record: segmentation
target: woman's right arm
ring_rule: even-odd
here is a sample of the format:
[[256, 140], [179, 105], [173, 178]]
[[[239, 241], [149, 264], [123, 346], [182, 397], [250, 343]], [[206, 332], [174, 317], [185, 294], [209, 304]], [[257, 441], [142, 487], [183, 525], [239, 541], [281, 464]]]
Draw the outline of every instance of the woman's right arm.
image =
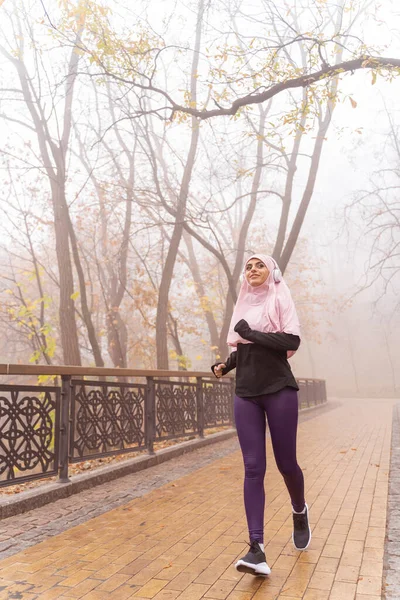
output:
[[220, 361], [212, 365], [211, 369], [215, 376], [214, 368], [221, 364], [225, 364], [225, 368], [222, 371], [222, 376], [225, 375], [236, 367], [237, 351], [233, 351], [225, 362], [223, 363]]

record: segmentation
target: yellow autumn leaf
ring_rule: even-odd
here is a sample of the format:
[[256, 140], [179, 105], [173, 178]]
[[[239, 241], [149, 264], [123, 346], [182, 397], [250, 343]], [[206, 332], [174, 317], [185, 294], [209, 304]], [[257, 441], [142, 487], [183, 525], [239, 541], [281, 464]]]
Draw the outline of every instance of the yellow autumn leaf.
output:
[[349, 99], [353, 108], [355, 109], [357, 107], [357, 103], [353, 98], [349, 97]]

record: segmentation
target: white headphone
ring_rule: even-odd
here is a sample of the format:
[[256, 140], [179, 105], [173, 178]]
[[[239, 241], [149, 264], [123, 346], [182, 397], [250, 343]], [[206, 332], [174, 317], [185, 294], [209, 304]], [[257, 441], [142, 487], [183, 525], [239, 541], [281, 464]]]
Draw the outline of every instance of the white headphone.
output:
[[[282, 274], [276, 261], [271, 257], [275, 265], [275, 267], [272, 272], [272, 276], [273, 280], [275, 283], [279, 283], [282, 279]], [[243, 282], [245, 278], [245, 274], [243, 271], [240, 277], [240, 281]]]
[[278, 266], [276, 261], [272, 258], [273, 262], [274, 260], [275, 267], [272, 272], [272, 276], [275, 283], [279, 283], [282, 279], [282, 274]]

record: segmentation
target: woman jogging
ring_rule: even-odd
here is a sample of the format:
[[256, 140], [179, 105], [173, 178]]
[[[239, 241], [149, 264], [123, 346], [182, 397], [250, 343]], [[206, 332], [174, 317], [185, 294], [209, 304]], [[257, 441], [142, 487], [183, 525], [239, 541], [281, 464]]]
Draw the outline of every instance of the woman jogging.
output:
[[234, 404], [235, 420], [245, 468], [244, 501], [250, 540], [249, 552], [235, 564], [238, 571], [265, 576], [270, 573], [263, 546], [265, 496], [264, 479], [266, 468], [266, 416], [268, 422], [275, 459], [279, 470], [283, 477], [290, 496], [293, 510], [293, 542], [296, 549], [305, 550], [312, 539], [308, 521], [308, 509], [304, 497], [304, 478], [296, 457], [296, 441], [298, 417], [298, 387], [287, 359], [293, 355], [300, 345], [300, 329], [297, 314], [289, 289], [283, 279], [274, 259], [261, 253], [253, 256], [246, 262], [243, 281], [233, 314], [227, 341], [235, 349], [224, 363], [217, 363], [211, 367], [216, 377], [221, 377], [236, 367], [236, 392]]

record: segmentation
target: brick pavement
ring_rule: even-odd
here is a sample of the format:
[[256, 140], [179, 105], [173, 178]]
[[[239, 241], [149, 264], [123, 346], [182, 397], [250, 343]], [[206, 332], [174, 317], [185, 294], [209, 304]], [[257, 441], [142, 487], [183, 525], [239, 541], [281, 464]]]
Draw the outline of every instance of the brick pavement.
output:
[[130, 501], [179, 478], [233, 452], [237, 451], [238, 447], [237, 438], [232, 439], [198, 449], [151, 468], [108, 482], [67, 498], [58, 500], [48, 505], [2, 520], [0, 526], [0, 560], [63, 532], [73, 527], [120, 506], [126, 504]]
[[300, 553], [292, 549], [290, 506], [286, 489], [273, 461], [271, 447], [268, 443], [267, 505], [266, 510], [266, 554], [273, 573], [266, 580], [235, 572], [232, 563], [245, 552], [247, 535], [243, 505], [241, 480], [243, 469], [239, 452], [233, 452], [127, 503], [12, 556], [0, 561], [0, 600], [13, 598], [30, 599], [82, 598], [86, 600], [116, 599], [205, 600], [268, 600], [279, 598], [290, 600], [378, 600], [381, 596], [393, 400], [350, 400], [341, 402], [335, 410], [323, 412], [299, 425], [299, 461], [305, 473], [307, 498], [314, 537], [308, 551]]

